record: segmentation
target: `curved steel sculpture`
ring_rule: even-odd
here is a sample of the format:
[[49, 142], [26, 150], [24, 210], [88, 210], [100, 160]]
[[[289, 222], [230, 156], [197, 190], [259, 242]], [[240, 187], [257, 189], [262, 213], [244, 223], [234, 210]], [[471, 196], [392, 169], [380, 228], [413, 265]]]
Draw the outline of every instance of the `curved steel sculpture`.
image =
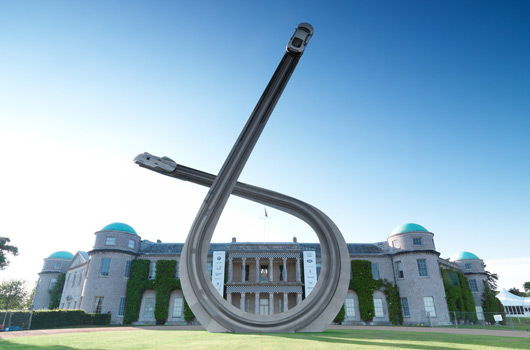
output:
[[[297, 199], [265, 189], [236, 182], [270, 115], [298, 62], [313, 32], [313, 28], [308, 23], [300, 23], [287, 46], [287, 51], [256, 106], [223, 166], [217, 176], [179, 165], [167, 157], [159, 158], [146, 153], [136, 156], [135, 163], [163, 174], [211, 187], [193, 223], [181, 253], [180, 274], [184, 296], [199, 322], [210, 332], [320, 332], [327, 328], [342, 306], [347, 292], [350, 270], [348, 249], [342, 235], [337, 227], [326, 215], [316, 208]], [[206, 263], [207, 254], [213, 233], [228, 198], [232, 194], [270, 206], [295, 216], [309, 224], [315, 231], [320, 241], [321, 249], [322, 270], [317, 284], [311, 293], [302, 303], [283, 313], [266, 316], [261, 316], [250, 314], [231, 305], [218, 294], [208, 277]]]

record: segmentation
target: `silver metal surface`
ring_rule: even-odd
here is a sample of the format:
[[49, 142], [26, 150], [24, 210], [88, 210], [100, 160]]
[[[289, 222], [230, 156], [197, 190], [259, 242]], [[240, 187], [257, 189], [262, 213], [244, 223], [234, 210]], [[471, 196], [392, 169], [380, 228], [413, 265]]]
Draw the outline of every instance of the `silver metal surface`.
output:
[[[154, 162], [151, 155], [136, 157], [137, 164], [163, 174], [195, 182], [210, 188], [192, 225], [182, 250], [180, 262], [180, 273], [182, 289], [188, 304], [199, 322], [210, 332], [304, 332], [324, 331], [336, 316], [344, 302], [348, 286], [350, 266], [348, 250], [342, 235], [334, 223], [326, 215], [316, 208], [294, 198], [272, 191], [236, 182], [258, 139], [298, 62], [314, 30], [309, 24], [301, 23], [288, 44], [286, 52], [217, 176], [180, 166], [173, 167], [173, 163], [161, 161], [166, 158], [157, 158]], [[250, 314], [231, 305], [220, 296], [209, 279], [206, 267], [207, 255], [212, 236], [220, 216], [231, 193], [278, 209], [302, 219], [312, 227], [320, 240], [321, 250], [322, 268], [319, 280], [312, 292], [302, 303], [283, 313], [265, 316]], [[297, 50], [292, 51], [290, 45]]]

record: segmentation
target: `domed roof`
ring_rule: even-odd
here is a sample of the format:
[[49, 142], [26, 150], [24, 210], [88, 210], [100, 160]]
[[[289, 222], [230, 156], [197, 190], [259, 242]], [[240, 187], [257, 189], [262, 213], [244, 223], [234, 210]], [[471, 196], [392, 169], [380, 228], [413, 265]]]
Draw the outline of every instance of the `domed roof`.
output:
[[408, 223], [399, 226], [394, 229], [391, 234], [392, 235], [403, 233], [414, 232], [430, 232], [422, 226], [414, 223]]
[[66, 259], [71, 260], [72, 259], [74, 255], [72, 253], [65, 251], [57, 251], [49, 256], [49, 258], [55, 258]]
[[101, 231], [111, 231], [124, 232], [133, 234], [137, 235], [137, 232], [130, 226], [124, 223], [115, 222], [105, 226]]
[[467, 260], [472, 259], [479, 259], [479, 257], [472, 253], [468, 252], [460, 252], [452, 255], [449, 259], [449, 261]]

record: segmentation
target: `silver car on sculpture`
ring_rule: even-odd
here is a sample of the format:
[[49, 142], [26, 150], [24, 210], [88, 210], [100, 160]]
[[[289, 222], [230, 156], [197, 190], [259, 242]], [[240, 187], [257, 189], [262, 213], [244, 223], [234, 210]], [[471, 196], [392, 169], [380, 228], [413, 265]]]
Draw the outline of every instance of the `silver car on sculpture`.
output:
[[306, 23], [300, 23], [296, 29], [295, 32], [289, 41], [287, 45], [287, 51], [294, 53], [303, 53], [304, 50], [309, 40], [313, 34], [313, 28], [310, 24]]

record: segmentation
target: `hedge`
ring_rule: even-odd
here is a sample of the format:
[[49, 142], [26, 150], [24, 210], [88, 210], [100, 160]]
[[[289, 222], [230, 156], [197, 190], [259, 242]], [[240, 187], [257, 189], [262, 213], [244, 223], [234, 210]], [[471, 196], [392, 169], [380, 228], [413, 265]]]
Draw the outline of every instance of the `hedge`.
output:
[[[97, 325], [106, 325], [110, 324], [110, 314], [88, 314], [83, 310], [65, 310], [59, 309], [57, 310], [39, 310], [33, 311], [31, 326], [31, 329], [40, 329], [61, 328], [74, 326]], [[26, 314], [25, 319], [29, 319], [29, 315], [32, 311], [13, 311], [13, 318]], [[3, 313], [2, 314], [2, 320], [3, 318]]]

